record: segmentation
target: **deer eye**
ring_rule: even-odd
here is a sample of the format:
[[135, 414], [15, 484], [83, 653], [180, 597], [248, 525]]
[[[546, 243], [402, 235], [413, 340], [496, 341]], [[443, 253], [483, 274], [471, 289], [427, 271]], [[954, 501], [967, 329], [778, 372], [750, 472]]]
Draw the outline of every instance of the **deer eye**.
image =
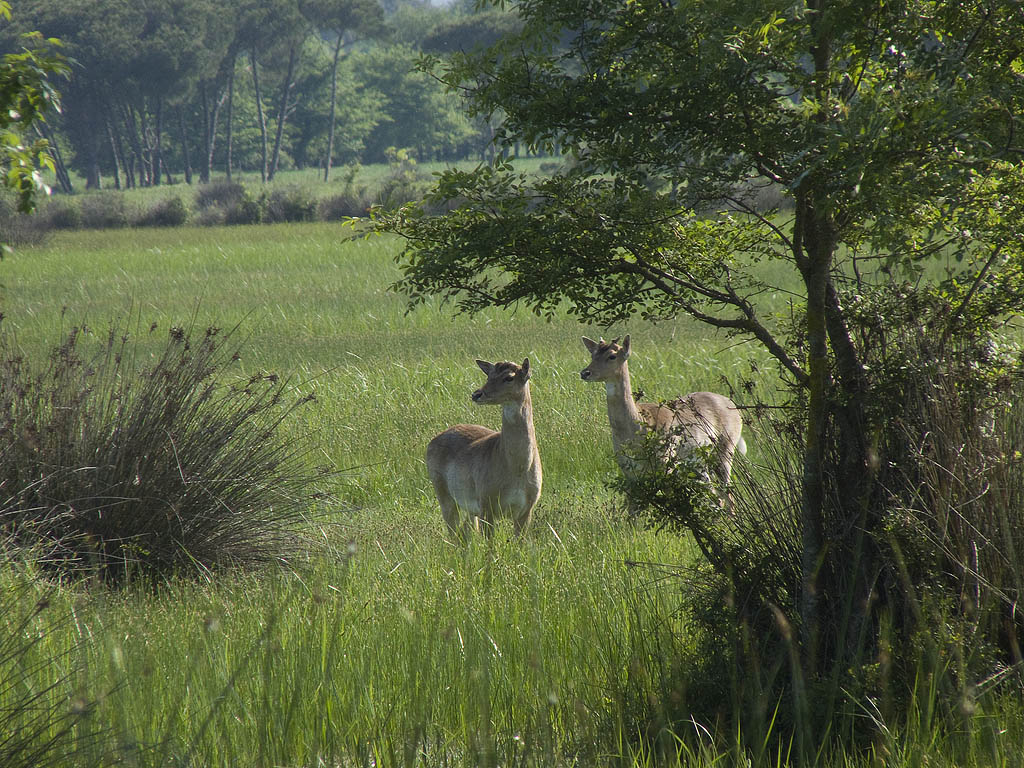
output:
[[515, 378], [515, 376], [511, 374], [504, 378], [505, 382], [512, 382]]
[[612, 360], [616, 359], [616, 354], [612, 353], [614, 354], [610, 354], [607, 359], [610, 360]]

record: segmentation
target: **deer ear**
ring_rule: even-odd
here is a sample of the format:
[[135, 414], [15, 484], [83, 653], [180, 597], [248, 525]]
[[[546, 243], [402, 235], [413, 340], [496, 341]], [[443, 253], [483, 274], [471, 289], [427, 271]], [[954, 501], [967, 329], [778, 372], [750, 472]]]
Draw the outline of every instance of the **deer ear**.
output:
[[623, 338], [622, 345], [622, 354], [628, 358], [630, 351], [630, 335], [628, 334]]
[[525, 357], [521, 368], [521, 372], [523, 377], [528, 380], [530, 377], [530, 366], [529, 359]]
[[599, 344], [591, 339], [583, 335], [582, 341], [587, 350], [592, 354], [598, 348]]
[[494, 366], [492, 363], [483, 360], [477, 359], [476, 362], [477, 364], [484, 373], [489, 376], [493, 370]]

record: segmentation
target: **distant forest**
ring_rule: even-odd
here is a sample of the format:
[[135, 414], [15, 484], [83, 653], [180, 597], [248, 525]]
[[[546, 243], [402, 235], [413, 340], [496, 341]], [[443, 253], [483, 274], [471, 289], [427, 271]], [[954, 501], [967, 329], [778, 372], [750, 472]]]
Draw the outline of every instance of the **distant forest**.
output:
[[444, 7], [417, 0], [23, 0], [17, 4], [12, 22], [0, 30], [0, 53], [19, 49], [21, 33], [36, 31], [62, 41], [61, 52], [72, 61], [72, 77], [55, 84], [62, 95], [64, 112], [39, 130], [56, 150], [58, 186], [72, 192], [70, 169], [84, 178], [87, 188], [131, 188], [178, 181], [208, 181], [213, 173], [256, 172], [267, 182], [283, 169], [316, 167], [329, 181], [332, 165], [384, 162], [389, 147], [409, 148], [419, 160], [460, 160], [486, 153], [494, 126], [466, 116], [458, 99], [414, 66], [420, 55], [472, 49], [516, 29], [517, 17], [497, 9], [476, 10], [474, 0], [459, 0]]

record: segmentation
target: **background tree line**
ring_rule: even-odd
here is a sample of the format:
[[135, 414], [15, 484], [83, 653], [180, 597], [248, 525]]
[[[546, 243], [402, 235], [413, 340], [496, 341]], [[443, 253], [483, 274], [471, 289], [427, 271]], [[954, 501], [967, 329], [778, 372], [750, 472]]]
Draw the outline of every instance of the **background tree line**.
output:
[[458, 99], [413, 66], [421, 53], [470, 49], [514, 28], [512, 17], [494, 9], [476, 13], [468, 2], [440, 8], [414, 0], [161, 0], [139, 4], [125, 0], [27, 0], [0, 36], [0, 51], [16, 50], [22, 32], [33, 31], [62, 40], [64, 53], [72, 62], [70, 77], [60, 85], [64, 112], [37, 128], [53, 145], [59, 187], [72, 192], [71, 170], [81, 174], [88, 188], [155, 186], [176, 179], [208, 181], [214, 173], [257, 170], [266, 182], [285, 168], [319, 167], [329, 180], [332, 164], [383, 161], [388, 147], [411, 147], [419, 159], [461, 159], [484, 151], [493, 133], [488, 121], [467, 118]]

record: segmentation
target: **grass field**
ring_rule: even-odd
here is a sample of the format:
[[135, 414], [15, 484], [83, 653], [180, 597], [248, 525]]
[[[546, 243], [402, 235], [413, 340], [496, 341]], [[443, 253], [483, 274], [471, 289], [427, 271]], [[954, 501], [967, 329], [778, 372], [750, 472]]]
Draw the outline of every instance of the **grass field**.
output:
[[[688, 321], [607, 329], [582, 327], [566, 316], [547, 323], [523, 311], [454, 318], [447, 308], [430, 305], [411, 314], [388, 286], [397, 276], [395, 240], [348, 241], [336, 224], [61, 233], [42, 247], [20, 249], [0, 265], [2, 321], [28, 355], [42, 355], [70, 326], [85, 323], [101, 338], [112, 323], [136, 336], [141, 360], [161, 347], [171, 325], [235, 327], [243, 340], [239, 374], [268, 369], [289, 377], [295, 389], [318, 396], [287, 428], [317, 446], [317, 459], [339, 471], [330, 482], [330, 500], [310, 512], [307, 554], [279, 569], [200, 582], [182, 580], [151, 591], [109, 591], [90, 585], [54, 587], [33, 579], [29, 567], [7, 565], [0, 580], [8, 590], [28, 590], [2, 621], [10, 627], [45, 595], [50, 606], [30, 622], [38, 639], [28, 659], [38, 664], [23, 682], [61, 705], [86, 709], [128, 766], [634, 765], [679, 757], [685, 765], [747, 765], [728, 737], [711, 743], [696, 722], [682, 741], [663, 729], [668, 716], [687, 710], [686, 666], [697, 646], [683, 603], [686, 580], [676, 569], [695, 558], [685, 538], [630, 526], [607, 483], [615, 473], [601, 388], [578, 379], [587, 357], [579, 336], [633, 334], [632, 382], [651, 398], [736, 387], [759, 365], [753, 398], [771, 399], [774, 382], [763, 353], [715, 335]], [[518, 539], [503, 525], [494, 537], [459, 545], [448, 538], [424, 470], [423, 451], [431, 436], [456, 421], [498, 425], [499, 411], [472, 405], [468, 395], [483, 381], [473, 359], [524, 359], [533, 365], [533, 402], [546, 485], [530, 531]], [[964, 764], [997, 764], [1007, 748], [980, 741]], [[926, 725], [922, 737], [891, 758], [912, 765], [933, 746]], [[756, 463], [761, 435], [748, 432], [749, 462]], [[784, 755], [766, 756], [762, 764], [784, 764]], [[834, 764], [860, 764], [855, 755]]]
[[[386, 289], [397, 276], [395, 242], [382, 239], [346, 242], [338, 225], [316, 224], [201, 229], [82, 232], [57, 235], [45, 247], [21, 249], [3, 263], [2, 300], [5, 326], [28, 354], [42, 354], [71, 326], [86, 323], [100, 339], [112, 323], [137, 335], [140, 359], [160, 348], [171, 325], [235, 327], [244, 339], [240, 373], [275, 370], [318, 398], [289, 428], [313, 441], [323, 462], [339, 470], [323, 509], [311, 510], [309, 558], [276, 572], [163, 587], [159, 593], [114, 593], [71, 587], [58, 589], [47, 614], [70, 612], [73, 618], [36, 648], [41, 658], [74, 658], [84, 662], [72, 696], [97, 703], [93, 716], [145, 765], [192, 756], [198, 765], [404, 764], [421, 754], [426, 764], [537, 762], [555, 764], [630, 754], [642, 725], [631, 720], [662, 684], [656, 657], [669, 645], [680, 660], [689, 647], [678, 607], [681, 583], [646, 563], [685, 564], [692, 556], [684, 539], [637, 529], [622, 521], [619, 501], [605, 485], [615, 472], [601, 390], [578, 379], [587, 357], [579, 336], [632, 332], [635, 342], [634, 382], [654, 397], [723, 386], [749, 375], [749, 349], [709, 336], [688, 322], [614, 329], [583, 328], [567, 317], [547, 323], [523, 311], [461, 318], [436, 305], [406, 315], [403, 300]], [[459, 546], [448, 540], [421, 459], [429, 437], [454, 422], [500, 423], [499, 410], [474, 406], [468, 396], [482, 381], [474, 358], [531, 360], [536, 421], [546, 485], [531, 531], [519, 540], [504, 526], [494, 538]]]

